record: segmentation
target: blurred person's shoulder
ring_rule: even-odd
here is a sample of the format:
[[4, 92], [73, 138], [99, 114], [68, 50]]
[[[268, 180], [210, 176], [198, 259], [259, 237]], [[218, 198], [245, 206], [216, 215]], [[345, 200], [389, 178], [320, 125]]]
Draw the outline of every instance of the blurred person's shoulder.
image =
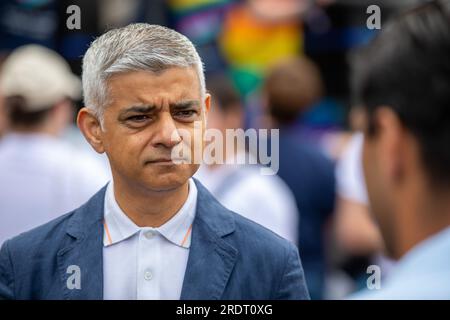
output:
[[245, 165], [238, 169], [239, 171], [237, 177], [239, 180], [238, 186], [240, 191], [247, 193], [252, 196], [260, 198], [267, 196], [281, 197], [285, 199], [291, 195], [291, 191], [287, 185], [275, 172], [271, 172], [271, 174], [263, 174], [269, 171], [261, 171], [270, 169], [259, 165]]
[[[257, 202], [259, 210], [274, 210], [273, 215], [281, 214], [285, 216], [293, 215], [297, 216], [297, 209], [294, 194], [286, 183], [273, 171], [273, 174], [267, 175], [262, 174], [262, 166], [257, 165], [253, 166], [248, 165], [243, 171], [242, 178], [239, 184], [239, 188], [236, 192], [242, 200], [241, 201], [247, 202], [251, 200]], [[254, 212], [253, 215], [257, 215], [261, 212]]]

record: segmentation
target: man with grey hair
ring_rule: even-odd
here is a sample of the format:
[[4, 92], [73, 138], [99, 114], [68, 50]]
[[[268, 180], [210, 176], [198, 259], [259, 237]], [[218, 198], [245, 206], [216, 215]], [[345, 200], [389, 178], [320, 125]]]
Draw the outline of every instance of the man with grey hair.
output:
[[[210, 96], [206, 93], [202, 62], [192, 43], [185, 36], [164, 27], [145, 24], [135, 24], [109, 31], [92, 43], [84, 58], [82, 78], [86, 105], [78, 114], [78, 124], [86, 139], [97, 152], [108, 154], [113, 180], [96, 194], [83, 206], [58, 219], [6, 242], [0, 252], [0, 297], [13, 299], [309, 299], [298, 251], [294, 245], [262, 227], [224, 208], [193, 176], [200, 164], [188, 160], [199, 145], [180, 132], [187, 132], [194, 136], [195, 124], [200, 123], [203, 135], [206, 116], [210, 108]], [[181, 146], [190, 152], [186, 158], [176, 159], [172, 156], [174, 147]]]

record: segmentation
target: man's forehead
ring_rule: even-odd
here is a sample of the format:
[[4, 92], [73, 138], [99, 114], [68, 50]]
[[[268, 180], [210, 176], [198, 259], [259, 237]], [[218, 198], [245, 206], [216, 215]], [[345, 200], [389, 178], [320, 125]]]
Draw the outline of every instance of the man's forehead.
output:
[[155, 87], [163, 87], [167, 85], [175, 85], [177, 84], [187, 86], [199, 86], [199, 80], [195, 68], [191, 67], [170, 67], [159, 72], [153, 72], [149, 70], [140, 70], [117, 73], [108, 78], [107, 82], [114, 87], [120, 87], [124, 86], [128, 87], [139, 88], [139, 86], [151, 84]]
[[171, 68], [159, 75], [145, 71], [139, 71], [115, 75], [108, 81], [109, 92], [113, 100], [122, 103], [131, 103], [137, 105], [144, 105], [148, 104], [159, 105], [170, 103], [177, 103], [187, 100], [200, 100], [201, 95], [199, 81], [196, 76], [195, 71], [190, 68]]

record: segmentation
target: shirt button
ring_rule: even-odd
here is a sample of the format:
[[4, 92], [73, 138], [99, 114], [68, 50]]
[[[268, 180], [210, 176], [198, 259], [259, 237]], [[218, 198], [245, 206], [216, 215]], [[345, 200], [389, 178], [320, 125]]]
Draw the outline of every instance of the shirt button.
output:
[[153, 275], [151, 271], [150, 270], [146, 270], [144, 273], [144, 279], [148, 281], [150, 281], [153, 277]]
[[153, 238], [154, 235], [153, 231], [148, 231], [144, 233], [145, 238], [149, 239]]

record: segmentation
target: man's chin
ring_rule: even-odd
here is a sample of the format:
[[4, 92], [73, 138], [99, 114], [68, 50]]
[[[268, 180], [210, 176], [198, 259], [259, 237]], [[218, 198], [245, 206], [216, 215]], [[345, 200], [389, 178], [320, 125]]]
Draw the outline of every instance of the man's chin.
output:
[[174, 191], [180, 188], [184, 184], [168, 183], [161, 183], [163, 184], [153, 185], [150, 189], [154, 192], [160, 192], [162, 193]]
[[151, 164], [146, 166], [140, 177], [141, 182], [149, 191], [158, 192], [165, 192], [175, 190], [185, 185], [198, 169], [197, 165], [180, 164], [178, 165], [172, 164], [174, 165], [163, 164], [165, 165], [155, 165]]
[[182, 175], [178, 172], [174, 172], [156, 173], [148, 177], [144, 183], [144, 184], [149, 191], [156, 192], [168, 192], [173, 191], [185, 185], [190, 177], [190, 175]]

